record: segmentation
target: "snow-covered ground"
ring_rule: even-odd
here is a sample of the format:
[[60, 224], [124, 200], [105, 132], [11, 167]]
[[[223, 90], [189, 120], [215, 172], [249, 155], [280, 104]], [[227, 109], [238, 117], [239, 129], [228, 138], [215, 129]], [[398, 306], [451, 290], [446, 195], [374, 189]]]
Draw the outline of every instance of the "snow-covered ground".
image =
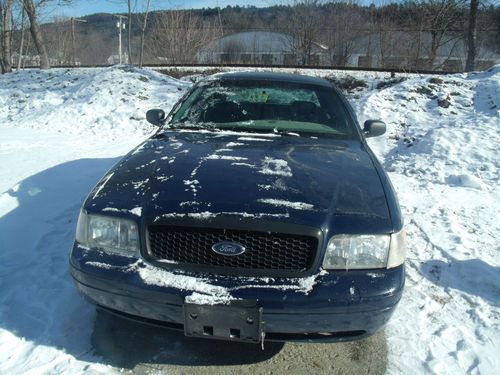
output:
[[[403, 299], [386, 330], [390, 373], [471, 373], [494, 374], [500, 367], [500, 190], [499, 186], [500, 66], [488, 72], [469, 75], [435, 76], [406, 75], [404, 81], [376, 90], [377, 84], [390, 78], [380, 73], [337, 73], [321, 71], [321, 75], [353, 76], [367, 81], [367, 88], [356, 90], [349, 95], [361, 121], [378, 117], [388, 122], [388, 135], [369, 141], [395, 184], [406, 220], [409, 241], [406, 288]], [[156, 107], [168, 110], [190, 85], [149, 70], [114, 67], [102, 69], [24, 71], [0, 77], [0, 373], [107, 372], [111, 369], [104, 359], [95, 358], [90, 340], [95, 314], [94, 309], [77, 295], [68, 272], [68, 252], [73, 240], [75, 223], [81, 203], [92, 187], [119, 158], [154, 130], [145, 122], [145, 110]]]
[[498, 373], [500, 366], [500, 223], [499, 149], [500, 137], [500, 66], [492, 71], [468, 76], [462, 75], [411, 79], [386, 89], [369, 93], [354, 102], [360, 120], [371, 118], [383, 118], [388, 124], [390, 129], [386, 137], [371, 140], [370, 144], [381, 160], [396, 188], [406, 221], [408, 242], [406, 290], [399, 307], [387, 328], [389, 352], [389, 369], [396, 373]]

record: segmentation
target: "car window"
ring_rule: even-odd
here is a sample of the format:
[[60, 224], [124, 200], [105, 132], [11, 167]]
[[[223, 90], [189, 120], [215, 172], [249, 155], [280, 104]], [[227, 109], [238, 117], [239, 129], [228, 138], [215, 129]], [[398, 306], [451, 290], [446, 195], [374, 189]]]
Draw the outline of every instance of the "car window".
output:
[[304, 85], [286, 82], [232, 81], [217, 81], [197, 86], [173, 115], [169, 124], [176, 127], [199, 127], [251, 131], [278, 131], [311, 134], [330, 135], [345, 138], [357, 137], [353, 122], [344, 104], [333, 89], [326, 87], [311, 85]]

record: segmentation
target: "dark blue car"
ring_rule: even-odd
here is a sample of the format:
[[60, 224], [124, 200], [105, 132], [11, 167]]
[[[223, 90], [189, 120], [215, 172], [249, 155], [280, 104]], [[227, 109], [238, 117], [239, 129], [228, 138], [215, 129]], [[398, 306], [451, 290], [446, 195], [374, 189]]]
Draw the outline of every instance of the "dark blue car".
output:
[[129, 153], [103, 177], [87, 198], [82, 208], [70, 261], [72, 275], [79, 290], [102, 309], [144, 322], [182, 330], [186, 335], [257, 343], [269, 340], [329, 342], [357, 339], [372, 334], [387, 322], [401, 297], [404, 283], [405, 234], [402, 217], [392, 185], [364, 138], [385, 133], [385, 123], [368, 120], [361, 129], [349, 104], [334, 86], [325, 80], [302, 76], [270, 73], [227, 73], [213, 76], [198, 83], [176, 104], [167, 117], [162, 110], [148, 110], [147, 120], [160, 127], [156, 133]]

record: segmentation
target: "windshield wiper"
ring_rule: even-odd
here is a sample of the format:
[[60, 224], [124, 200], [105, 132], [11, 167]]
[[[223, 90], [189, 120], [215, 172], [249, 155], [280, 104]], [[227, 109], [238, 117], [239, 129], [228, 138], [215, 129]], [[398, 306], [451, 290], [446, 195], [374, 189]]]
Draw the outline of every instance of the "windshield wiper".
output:
[[301, 132], [295, 131], [286, 130], [274, 128], [273, 131], [274, 134], [276, 134], [290, 136], [294, 136], [298, 137], [301, 136]]
[[209, 123], [196, 124], [192, 123], [175, 123], [177, 124], [172, 124], [170, 125], [172, 130], [181, 130], [185, 129], [190, 130], [202, 130], [217, 131], [218, 129], [213, 125]]

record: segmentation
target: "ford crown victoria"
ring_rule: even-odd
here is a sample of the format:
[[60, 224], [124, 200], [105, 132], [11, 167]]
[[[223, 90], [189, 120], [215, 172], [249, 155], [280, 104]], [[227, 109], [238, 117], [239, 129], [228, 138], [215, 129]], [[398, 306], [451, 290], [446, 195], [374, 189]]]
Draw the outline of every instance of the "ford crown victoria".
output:
[[160, 108], [148, 111], [147, 120], [159, 128], [152, 136], [129, 153], [108, 172], [90, 193], [82, 207], [70, 259], [71, 272], [78, 289], [100, 308], [132, 319], [181, 330], [188, 336], [259, 343], [268, 340], [330, 342], [362, 338], [384, 327], [400, 300], [404, 284], [405, 237], [402, 217], [392, 185], [367, 143], [366, 138], [384, 134], [385, 123], [368, 119], [361, 128], [349, 103], [331, 83], [317, 78], [274, 73], [226, 73], [212, 76], [196, 84], [173, 108], [167, 116]]

